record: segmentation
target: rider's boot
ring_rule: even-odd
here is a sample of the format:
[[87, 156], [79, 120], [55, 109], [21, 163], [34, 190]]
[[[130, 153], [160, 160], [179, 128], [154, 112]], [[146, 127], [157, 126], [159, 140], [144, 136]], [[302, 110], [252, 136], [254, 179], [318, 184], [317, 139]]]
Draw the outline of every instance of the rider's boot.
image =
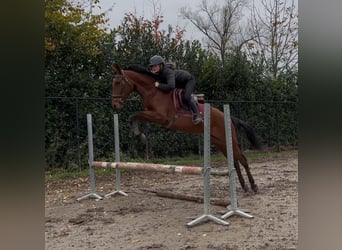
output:
[[193, 123], [196, 125], [202, 122], [203, 121], [197, 106], [193, 100], [190, 103], [190, 107], [193, 113]]

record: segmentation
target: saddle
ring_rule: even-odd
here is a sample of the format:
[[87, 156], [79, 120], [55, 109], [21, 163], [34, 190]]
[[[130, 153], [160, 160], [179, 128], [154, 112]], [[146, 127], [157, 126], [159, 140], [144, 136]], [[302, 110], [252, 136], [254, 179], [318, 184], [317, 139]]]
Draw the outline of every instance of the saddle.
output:
[[[178, 113], [190, 113], [191, 115], [191, 110], [187, 106], [183, 104], [183, 100], [184, 90], [182, 89], [177, 89], [177, 88], [172, 91], [172, 95], [173, 103], [175, 108]], [[192, 94], [191, 97], [197, 106], [201, 114], [203, 114], [204, 110], [203, 103], [204, 105], [204, 94]]]

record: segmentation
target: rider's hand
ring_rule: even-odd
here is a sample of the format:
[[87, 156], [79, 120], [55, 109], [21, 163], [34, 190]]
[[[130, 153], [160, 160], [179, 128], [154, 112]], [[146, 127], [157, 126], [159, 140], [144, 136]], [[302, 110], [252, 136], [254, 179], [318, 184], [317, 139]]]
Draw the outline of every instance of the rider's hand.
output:
[[159, 86], [159, 82], [157, 81], [154, 83], [156, 88], [157, 87]]

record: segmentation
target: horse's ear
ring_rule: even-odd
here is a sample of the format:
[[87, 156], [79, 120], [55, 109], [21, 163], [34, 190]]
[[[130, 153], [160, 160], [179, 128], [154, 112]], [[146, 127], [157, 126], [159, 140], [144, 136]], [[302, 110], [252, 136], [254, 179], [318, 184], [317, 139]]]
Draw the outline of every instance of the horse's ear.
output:
[[114, 71], [118, 74], [122, 74], [122, 70], [120, 66], [118, 64], [114, 64], [112, 68], [113, 68]]

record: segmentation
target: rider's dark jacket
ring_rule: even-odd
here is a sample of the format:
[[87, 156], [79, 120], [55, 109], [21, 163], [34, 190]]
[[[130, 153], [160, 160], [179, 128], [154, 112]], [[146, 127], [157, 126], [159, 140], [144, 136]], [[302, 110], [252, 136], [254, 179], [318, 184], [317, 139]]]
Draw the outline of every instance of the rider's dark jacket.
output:
[[169, 91], [175, 88], [178, 88], [185, 89], [186, 84], [192, 80], [194, 80], [194, 77], [188, 72], [184, 70], [174, 69], [176, 70], [172, 69], [167, 65], [165, 65], [162, 70], [158, 73], [159, 83], [161, 84], [157, 87], [162, 90]]

